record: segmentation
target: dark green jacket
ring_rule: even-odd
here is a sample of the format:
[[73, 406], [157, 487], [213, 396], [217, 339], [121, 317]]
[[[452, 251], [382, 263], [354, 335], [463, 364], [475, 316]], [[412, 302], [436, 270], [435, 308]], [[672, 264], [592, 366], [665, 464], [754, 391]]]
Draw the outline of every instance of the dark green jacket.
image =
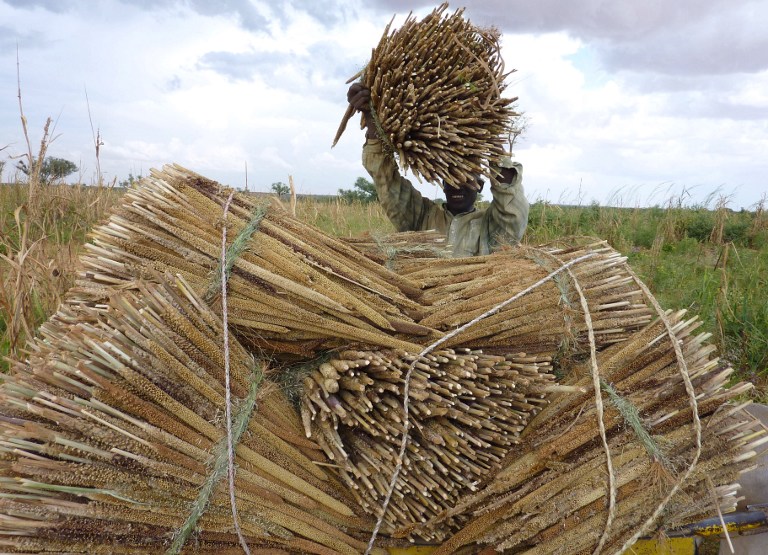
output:
[[492, 180], [491, 191], [493, 199], [488, 209], [476, 210], [454, 216], [440, 204], [423, 197], [410, 181], [401, 176], [396, 161], [384, 150], [381, 140], [368, 138], [363, 148], [363, 164], [376, 186], [378, 197], [388, 217], [398, 231], [413, 231], [434, 229], [445, 234], [453, 248], [453, 257], [462, 257], [488, 254], [501, 244], [519, 243], [527, 225], [529, 206], [522, 187], [522, 164], [514, 163], [517, 173], [512, 183], [500, 184]]

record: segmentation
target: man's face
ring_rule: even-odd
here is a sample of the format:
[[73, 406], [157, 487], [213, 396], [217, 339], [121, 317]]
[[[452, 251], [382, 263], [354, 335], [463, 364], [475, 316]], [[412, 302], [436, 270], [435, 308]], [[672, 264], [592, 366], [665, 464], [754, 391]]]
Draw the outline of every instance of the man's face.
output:
[[477, 198], [478, 192], [482, 187], [482, 181], [478, 180], [478, 183], [473, 186], [468, 183], [463, 184], [459, 187], [444, 185], [444, 192], [446, 199], [446, 207], [451, 214], [456, 215], [470, 211], [472, 209]]

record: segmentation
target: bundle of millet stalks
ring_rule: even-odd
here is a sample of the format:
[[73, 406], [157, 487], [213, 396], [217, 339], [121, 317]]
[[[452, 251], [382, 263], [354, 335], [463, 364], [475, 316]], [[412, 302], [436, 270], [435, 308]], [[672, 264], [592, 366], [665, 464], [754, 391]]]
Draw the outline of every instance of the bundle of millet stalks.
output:
[[499, 468], [501, 462], [518, 441], [530, 417], [547, 404], [546, 394], [561, 390], [550, 370], [550, 357], [528, 356], [524, 353], [492, 355], [466, 349], [442, 349], [418, 359], [416, 355], [386, 351], [344, 351], [324, 364], [310, 377], [306, 378], [301, 409], [307, 436], [315, 440], [338, 466], [340, 475], [362, 507], [375, 516], [387, 492], [389, 480], [397, 463], [397, 448], [405, 432], [402, 408], [402, 383], [411, 362], [416, 366], [410, 382], [410, 418], [414, 427], [407, 454], [407, 468], [398, 484], [386, 520], [389, 529], [435, 516], [452, 507], [479, 482]]
[[[420, 344], [410, 340], [414, 334], [430, 337], [439, 332], [417, 325], [413, 320], [422, 313], [417, 298], [422, 293], [404, 278], [371, 260], [343, 242], [297, 220], [276, 205], [260, 202], [247, 194], [234, 195], [226, 220], [231, 240], [228, 253], [229, 321], [237, 336], [251, 349], [306, 357], [353, 341], [407, 350], [418, 350]], [[177, 166], [168, 166], [145, 179], [141, 186], [127, 191], [115, 213], [94, 231], [81, 259], [82, 268], [74, 288], [68, 294], [67, 303], [72, 306], [99, 306], [116, 286], [128, 286], [138, 278], [150, 278], [158, 272], [182, 275], [205, 300], [215, 306], [220, 302], [219, 283], [221, 224], [212, 214], [222, 214], [226, 197], [220, 184]]]
[[[638, 538], [735, 509], [739, 474], [754, 467], [754, 458], [768, 439], [759, 422], [746, 413], [737, 399], [752, 387], [748, 382], [726, 387], [733, 371], [712, 357], [712, 346], [706, 344], [707, 334], [694, 333], [700, 322], [681, 313], [668, 313], [631, 337], [595, 354], [594, 360], [572, 365], [569, 374], [558, 383], [564, 390], [548, 395], [548, 404], [528, 423], [517, 444], [500, 465], [501, 470], [486, 477], [473, 492], [468, 492], [455, 506], [422, 523], [405, 526], [390, 533], [397, 538], [412, 535], [444, 540], [438, 554], [449, 554], [464, 545], [489, 545], [506, 552], [530, 555], [578, 553], [622, 553]], [[678, 357], [674, 343], [678, 344], [683, 363]], [[697, 419], [691, 416], [695, 404]]]
[[[16, 361], [0, 388], [0, 542], [4, 552], [101, 553], [232, 553], [241, 551], [233, 526], [229, 490], [225, 487], [228, 464], [227, 430], [221, 423], [226, 401], [222, 322], [182, 277], [139, 283], [134, 289], [115, 292], [102, 307], [74, 310], [65, 306], [42, 328], [25, 361]], [[256, 358], [234, 339], [229, 345], [230, 389], [233, 400], [234, 490], [242, 537], [247, 544], [268, 549], [263, 553], [360, 553], [372, 524], [325, 465], [317, 445], [303, 437], [298, 416], [276, 383], [270, 361]]]
[[[725, 387], [731, 370], [717, 360], [695, 320], [660, 310], [621, 256], [602, 241], [571, 241], [539, 248], [510, 248], [489, 256], [459, 259], [413, 258], [408, 242], [416, 236], [388, 238], [407, 254], [387, 264], [251, 198], [177, 166], [167, 166], [130, 189], [86, 247], [78, 283], [0, 388], [0, 543], [7, 552], [155, 553], [161, 550], [238, 553], [240, 540], [267, 553], [362, 553], [389, 491], [393, 492], [375, 549], [400, 541], [436, 540], [445, 554], [461, 546], [488, 545], [525, 553], [615, 552], [640, 532], [734, 507], [737, 475], [748, 467], [766, 436], [739, 407], [727, 404], [751, 385]], [[229, 322], [235, 476], [234, 494], [243, 540], [237, 536], [227, 494], [225, 437], [226, 379], [223, 339], [225, 314]], [[227, 274], [227, 312], [221, 294], [221, 273]], [[229, 230], [222, 258], [222, 226]]]
[[[463, 17], [463, 8], [447, 15], [448, 3], [443, 3], [421, 21], [410, 15], [400, 27], [390, 33], [391, 22], [386, 28], [361, 76], [362, 84], [370, 90], [372, 112], [378, 136], [399, 160], [401, 167], [412, 171], [429, 182], [452, 185], [475, 182], [474, 176], [482, 174], [493, 177], [490, 164], [504, 155], [504, 145], [515, 114], [512, 105], [517, 98], [504, 98], [506, 73], [500, 50], [498, 29], [477, 27]], [[338, 140], [353, 112], [349, 108], [333, 143]]]

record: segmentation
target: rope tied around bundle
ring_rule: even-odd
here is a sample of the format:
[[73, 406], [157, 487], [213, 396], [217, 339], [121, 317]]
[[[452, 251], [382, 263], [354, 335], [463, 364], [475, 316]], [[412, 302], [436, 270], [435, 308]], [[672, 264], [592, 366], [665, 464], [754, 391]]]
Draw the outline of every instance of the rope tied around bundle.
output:
[[[606, 432], [604, 417], [604, 408], [601, 391], [601, 381], [597, 359], [597, 349], [592, 318], [588, 303], [580, 283], [572, 269], [568, 267], [567, 272], [572, 281], [572, 285], [578, 295], [587, 328], [590, 353], [590, 366], [593, 386], [595, 394], [595, 405], [600, 437], [606, 457], [609, 496], [608, 513], [604, 529], [592, 555], [599, 555], [608, 538], [610, 530], [616, 514], [616, 499], [617, 493], [616, 478]], [[541, 249], [534, 249], [546, 258], [553, 259], [558, 263], [562, 263], [555, 255]], [[567, 296], [562, 289], [563, 298], [567, 300]], [[567, 312], [564, 317], [568, 318]]]
[[625, 551], [649, 530], [672, 498], [680, 489], [693, 471], [697, 464], [702, 452], [702, 426], [698, 411], [698, 403], [686, 361], [670, 321], [665, 312], [654, 295], [631, 268], [625, 263], [625, 269], [641, 289], [663, 323], [674, 350], [678, 365], [679, 372], [682, 378], [692, 413], [692, 422], [695, 438], [695, 453], [688, 467], [670, 490], [668, 494], [657, 507], [645, 522], [624, 544], [614, 555], [619, 555]]

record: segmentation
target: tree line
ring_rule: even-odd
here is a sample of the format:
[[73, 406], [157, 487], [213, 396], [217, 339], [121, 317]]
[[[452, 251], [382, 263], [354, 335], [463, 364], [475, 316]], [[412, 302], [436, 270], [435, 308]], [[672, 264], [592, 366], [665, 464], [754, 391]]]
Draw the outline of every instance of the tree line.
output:
[[[77, 165], [67, 159], [52, 157], [46, 157], [40, 166], [39, 179], [41, 184], [46, 184], [62, 180], [73, 173], [79, 170]], [[358, 177], [351, 189], [338, 188], [338, 197], [343, 201], [350, 203], [370, 203], [378, 200], [375, 184], [363, 177]], [[279, 197], [287, 197], [290, 193], [290, 187], [282, 182], [273, 182], [270, 191]], [[28, 164], [21, 160], [16, 163], [16, 168], [28, 177], [33, 174], [37, 161], [33, 160], [32, 164]], [[141, 176], [136, 177], [130, 174], [129, 178], [120, 182], [120, 186], [127, 187], [140, 180]], [[0, 165], [0, 173], [4, 165], [4, 161]]]
[[[351, 203], [358, 202], [363, 204], [373, 202], [378, 200], [375, 185], [370, 181], [362, 177], [358, 177], [351, 189], [338, 189], [338, 197], [343, 201]], [[282, 182], [276, 182], [271, 184], [271, 192], [280, 197], [284, 197], [290, 195], [290, 190], [289, 186]]]

